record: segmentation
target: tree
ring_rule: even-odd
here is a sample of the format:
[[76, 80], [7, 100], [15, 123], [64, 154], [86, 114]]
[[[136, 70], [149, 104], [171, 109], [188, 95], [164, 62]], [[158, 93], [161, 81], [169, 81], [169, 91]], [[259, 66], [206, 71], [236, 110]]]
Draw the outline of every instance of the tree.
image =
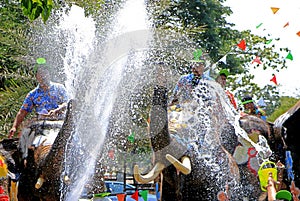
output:
[[[272, 109], [278, 105], [279, 96], [276, 87], [269, 85], [261, 89], [257, 84], [253, 83], [254, 75], [250, 75], [250, 68], [260, 68], [264, 69], [271, 68], [277, 71], [286, 67], [286, 63], [285, 59], [282, 55], [290, 50], [286, 48], [280, 48], [278, 53], [274, 44], [268, 44], [269, 38], [252, 35], [249, 30], [240, 32], [233, 29], [233, 24], [226, 22], [226, 17], [232, 13], [231, 9], [222, 5], [223, 1], [205, 0], [207, 1], [194, 1], [183, 0], [179, 1], [152, 1], [153, 6], [150, 10], [153, 15], [154, 23], [156, 28], [160, 28], [174, 32], [180, 32], [186, 34], [190, 39], [194, 41], [197, 47], [203, 49], [210, 56], [211, 62], [211, 71], [217, 71], [223, 68], [229, 69], [231, 75], [243, 74], [243, 82], [239, 84], [234, 83], [239, 76], [234, 76], [230, 79], [231, 83], [229, 87], [239, 97], [247, 92], [258, 97], [262, 97], [271, 104], [268, 114], [272, 113]], [[245, 41], [245, 49], [242, 49], [237, 46], [242, 40]], [[253, 62], [256, 57], [260, 57], [261, 64]], [[226, 63], [219, 62], [219, 59], [226, 57]], [[279, 38], [274, 40], [280, 40]]]
[[284, 97], [280, 97], [280, 102], [281, 104], [275, 108], [275, 111], [268, 117], [268, 121], [273, 122], [281, 115], [284, 113], [296, 104], [299, 100], [298, 98], [283, 96]]
[[2, 1], [0, 4], [0, 13], [1, 17], [0, 26], [0, 91], [1, 89], [0, 98], [0, 107], [1, 111], [0, 118], [0, 134], [6, 133], [11, 126], [13, 120], [22, 102], [25, 95], [35, 82], [35, 80], [31, 72], [31, 69], [27, 67], [29, 62], [26, 58], [28, 52], [27, 47], [30, 40], [28, 35], [30, 28], [29, 21], [22, 13], [19, 1]]
[[52, 7], [53, 9], [53, 4], [52, 0], [21, 0], [21, 5], [24, 15], [26, 16], [32, 21], [36, 19], [40, 16], [45, 23], [49, 17], [51, 13]]
[[62, 12], [68, 12], [68, 9], [63, 9], [68, 7], [71, 2], [86, 7], [86, 14], [89, 15], [97, 16], [97, 12], [101, 12], [100, 8], [107, 9], [115, 3], [120, 1], [107, 3], [105, 8], [102, 8], [104, 1], [100, 0], [86, 1], [82, 0], [70, 1], [61, 1], [41, 0], [34, 1], [30, 0], [4, 0], [0, 2], [0, 14], [1, 16], [0, 27], [0, 104], [1, 113], [0, 115], [0, 133], [6, 136], [6, 134], [11, 127], [15, 116], [26, 95], [36, 84], [35, 78], [32, 70], [35, 63], [35, 52], [33, 52], [39, 48], [32, 48], [36, 42], [35, 40], [37, 36], [33, 35], [36, 28], [39, 28], [38, 23], [40, 18], [45, 25], [50, 17], [53, 17], [53, 22], [59, 17]]

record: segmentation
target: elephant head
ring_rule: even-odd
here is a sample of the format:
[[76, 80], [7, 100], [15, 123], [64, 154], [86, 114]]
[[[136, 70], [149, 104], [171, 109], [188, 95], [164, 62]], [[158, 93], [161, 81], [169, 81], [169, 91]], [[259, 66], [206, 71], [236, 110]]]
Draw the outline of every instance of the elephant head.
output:
[[[0, 152], [5, 158], [9, 171], [14, 170], [21, 174], [18, 186], [18, 193], [16, 190], [17, 196], [19, 201], [33, 200], [39, 198], [45, 200], [60, 200], [61, 185], [62, 181], [61, 177], [61, 173], [63, 165], [64, 150], [69, 137], [72, 135], [73, 121], [73, 110], [72, 112], [73, 101], [69, 101], [65, 120], [52, 146], [43, 146], [43, 142], [39, 147], [32, 149], [28, 149], [27, 165], [26, 168], [21, 160], [23, 152], [20, 151], [20, 139], [5, 139], [0, 142]], [[45, 123], [43, 127], [48, 127]], [[52, 124], [48, 126], [51, 127]]]

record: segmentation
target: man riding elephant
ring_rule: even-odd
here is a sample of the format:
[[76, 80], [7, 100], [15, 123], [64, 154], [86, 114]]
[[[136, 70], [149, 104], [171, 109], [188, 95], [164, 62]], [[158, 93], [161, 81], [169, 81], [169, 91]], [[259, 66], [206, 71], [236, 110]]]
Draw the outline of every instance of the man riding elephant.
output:
[[[60, 83], [51, 82], [49, 69], [44, 58], [37, 58], [37, 64], [34, 69], [36, 76], [38, 86], [29, 92], [26, 97], [14, 120], [12, 128], [10, 129], [8, 138], [12, 138], [20, 126], [22, 125], [22, 128], [20, 129], [18, 149], [22, 158], [22, 162], [18, 168], [21, 170], [15, 171], [17, 167], [8, 167], [9, 171], [9, 177], [15, 182], [19, 180], [20, 173], [25, 175], [27, 174], [31, 175], [30, 177], [34, 176], [34, 169], [28, 167], [39, 167], [40, 162], [43, 160], [50, 149], [55, 139], [63, 124], [63, 121], [65, 117], [65, 110], [67, 105], [68, 99], [66, 88]], [[22, 123], [25, 119], [27, 115], [34, 111], [38, 114], [23, 126]], [[27, 181], [22, 182], [20, 176], [20, 185], [28, 186], [29, 188], [23, 186], [22, 189], [30, 189], [31, 184]], [[43, 149], [43, 154], [40, 154], [40, 150]], [[31, 171], [32, 173], [27, 173]]]
[[[37, 87], [28, 93], [18, 113], [17, 114], [12, 127], [9, 132], [9, 138], [13, 137], [19, 127], [27, 115], [27, 114], [32, 112], [34, 109], [37, 114], [37, 120], [61, 120], [65, 117], [63, 111], [66, 107], [68, 99], [66, 89], [62, 84], [56, 83], [50, 81], [50, 74], [49, 70], [46, 65], [46, 59], [42, 58], [37, 59], [38, 66], [36, 66], [36, 78], [39, 84]], [[28, 142], [28, 137], [23, 134], [20, 137], [20, 141], [25, 140], [25, 145], [20, 146], [28, 146], [27, 144], [33, 142]], [[28, 128], [24, 128], [24, 133], [31, 130], [34, 123]], [[27, 151], [22, 148], [24, 160], [27, 156]], [[36, 147], [41, 143], [35, 142]], [[25, 164], [26, 166], [26, 159]], [[31, 146], [31, 144], [28, 145]]]

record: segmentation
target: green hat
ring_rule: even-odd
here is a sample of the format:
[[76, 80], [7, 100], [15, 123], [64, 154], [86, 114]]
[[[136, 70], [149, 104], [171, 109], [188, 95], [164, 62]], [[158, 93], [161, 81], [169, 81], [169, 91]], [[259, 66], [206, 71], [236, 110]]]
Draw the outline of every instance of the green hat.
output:
[[39, 58], [36, 60], [37, 64], [46, 64], [46, 59], [44, 58]]
[[284, 199], [290, 201], [292, 200], [292, 196], [290, 192], [286, 190], [281, 190], [277, 192], [276, 195], [276, 199]]
[[37, 58], [36, 61], [37, 64], [35, 65], [33, 70], [35, 74], [37, 71], [39, 66], [41, 65], [45, 65], [46, 63], [46, 59], [41, 57], [39, 58]]
[[203, 51], [201, 49], [197, 49], [193, 52], [193, 56], [194, 56], [192, 60], [190, 60], [190, 62], [197, 63], [204, 63], [205, 61], [203, 57]]
[[243, 97], [241, 101], [242, 101], [242, 105], [243, 105], [254, 102], [251, 96], [249, 95], [245, 95], [247, 96]]
[[221, 71], [220, 69], [219, 75], [225, 75], [227, 78], [229, 74], [229, 71], [226, 69], [222, 69]]

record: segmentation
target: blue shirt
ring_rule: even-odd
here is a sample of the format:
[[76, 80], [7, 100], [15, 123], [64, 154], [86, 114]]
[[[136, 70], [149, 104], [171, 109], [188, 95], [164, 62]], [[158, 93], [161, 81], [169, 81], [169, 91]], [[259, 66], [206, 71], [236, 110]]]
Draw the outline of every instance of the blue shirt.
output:
[[50, 110], [58, 108], [59, 105], [64, 103], [68, 101], [67, 93], [65, 88], [64, 85], [57, 83], [50, 82], [50, 84], [49, 88], [45, 91], [39, 86], [38, 86], [34, 89], [28, 93], [21, 107], [21, 109], [26, 110], [24, 111], [31, 112], [35, 107], [35, 111], [40, 114], [45, 114], [49, 112]]
[[173, 98], [180, 96], [183, 100], [187, 100], [191, 99], [191, 95], [192, 89], [194, 89], [199, 83], [201, 79], [204, 80], [211, 80], [211, 78], [204, 74], [201, 76], [196, 76], [192, 73], [189, 74], [181, 76], [175, 87], [173, 91]]

